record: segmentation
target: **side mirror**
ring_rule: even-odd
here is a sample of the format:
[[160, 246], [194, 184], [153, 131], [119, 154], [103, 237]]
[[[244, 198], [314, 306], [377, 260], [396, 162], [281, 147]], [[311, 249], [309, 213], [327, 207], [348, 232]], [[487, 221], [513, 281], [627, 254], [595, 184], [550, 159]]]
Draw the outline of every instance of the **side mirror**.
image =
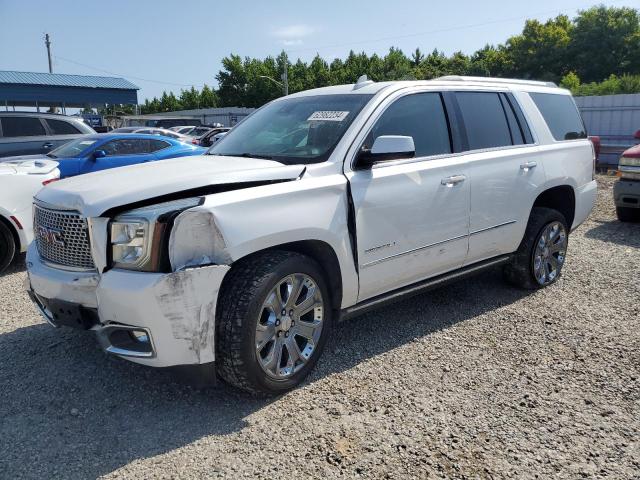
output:
[[93, 157], [94, 159], [98, 159], [101, 158], [106, 157], [106, 152], [103, 150], [98, 149], [100, 150], [94, 150]]
[[636, 139], [640, 139], [640, 130], [637, 130], [634, 134], [634, 138]]
[[371, 149], [363, 149], [360, 153], [357, 160], [357, 166], [367, 168], [378, 162], [391, 160], [413, 158], [415, 155], [415, 146], [412, 136], [384, 135], [376, 138]]

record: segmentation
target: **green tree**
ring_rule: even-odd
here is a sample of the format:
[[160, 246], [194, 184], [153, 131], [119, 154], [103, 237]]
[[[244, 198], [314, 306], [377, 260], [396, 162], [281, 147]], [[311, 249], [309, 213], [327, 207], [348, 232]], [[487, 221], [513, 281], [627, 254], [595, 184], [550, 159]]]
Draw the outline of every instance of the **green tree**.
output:
[[610, 74], [621, 75], [625, 73], [634, 74], [640, 73], [640, 18], [637, 10], [625, 7], [621, 8], [598, 6], [580, 12], [575, 21], [575, 27], [572, 33], [569, 49], [573, 65], [576, 72], [584, 81], [590, 82], [606, 79]]
[[578, 76], [575, 72], [571, 71], [563, 77], [560, 83], [561, 87], [571, 90], [573, 92], [578, 91], [581, 84], [580, 78]]
[[503, 45], [486, 45], [469, 56], [460, 51], [447, 55], [436, 48], [426, 56], [421, 48], [417, 48], [408, 56], [394, 46], [384, 55], [349, 52], [346, 58], [324, 59], [317, 54], [309, 64], [299, 59], [293, 61], [282, 51], [278, 56], [261, 59], [232, 54], [222, 59], [222, 68], [215, 77], [218, 83], [217, 92], [206, 86], [199, 92], [193, 88], [181, 91], [178, 99], [172, 94], [163, 93], [160, 99], [147, 100], [142, 107], [144, 112], [158, 112], [186, 108], [217, 106], [238, 106], [257, 107], [283, 94], [281, 76], [287, 66], [290, 94], [305, 89], [355, 82], [363, 73], [375, 81], [414, 79], [431, 79], [446, 75], [467, 75], [527, 78], [556, 81], [580, 94], [592, 94], [632, 92], [640, 91], [638, 83], [640, 68], [640, 27], [638, 10], [599, 6], [580, 12], [573, 20], [563, 14], [543, 22], [536, 20], [527, 20], [521, 33], [507, 39]]
[[521, 78], [529, 78], [559, 81], [562, 76], [568, 72], [569, 57], [568, 52], [573, 26], [567, 15], [559, 15], [555, 19], [551, 19], [544, 23], [534, 20], [527, 20], [522, 34], [509, 38], [506, 43], [505, 53], [509, 58], [509, 68], [508, 74]]
[[205, 84], [200, 92], [200, 104], [201, 108], [213, 108], [218, 106], [218, 99], [216, 91], [212, 89], [207, 85]]

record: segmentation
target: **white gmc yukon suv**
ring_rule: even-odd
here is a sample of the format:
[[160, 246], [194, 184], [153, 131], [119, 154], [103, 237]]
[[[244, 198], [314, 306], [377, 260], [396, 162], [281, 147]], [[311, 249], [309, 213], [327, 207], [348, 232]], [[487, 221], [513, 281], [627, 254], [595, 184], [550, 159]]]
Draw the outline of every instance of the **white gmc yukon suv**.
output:
[[36, 195], [34, 209], [36, 239], [27, 252], [29, 294], [51, 324], [93, 330], [105, 351], [138, 363], [219, 377], [236, 386], [257, 393], [282, 392], [300, 383], [317, 362], [334, 321], [500, 264], [509, 283], [533, 290], [557, 281], [565, 260], [569, 232], [583, 222], [592, 209], [596, 193], [593, 149], [570, 93], [545, 82], [447, 76], [433, 81], [374, 83], [364, 78], [356, 83], [301, 92], [273, 101], [255, 112], [214, 145], [206, 155], [114, 169], [56, 182]]

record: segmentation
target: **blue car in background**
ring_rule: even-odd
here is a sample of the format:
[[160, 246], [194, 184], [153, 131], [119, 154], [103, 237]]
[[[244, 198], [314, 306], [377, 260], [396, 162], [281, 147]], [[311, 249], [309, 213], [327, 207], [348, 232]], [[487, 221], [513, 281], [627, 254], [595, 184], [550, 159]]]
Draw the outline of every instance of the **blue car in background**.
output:
[[192, 145], [186, 144], [171, 138], [157, 135], [135, 134], [97, 134], [84, 136], [68, 143], [48, 153], [45, 157], [59, 161], [60, 178], [64, 178], [97, 171], [130, 165], [179, 157], [203, 154], [208, 149]]

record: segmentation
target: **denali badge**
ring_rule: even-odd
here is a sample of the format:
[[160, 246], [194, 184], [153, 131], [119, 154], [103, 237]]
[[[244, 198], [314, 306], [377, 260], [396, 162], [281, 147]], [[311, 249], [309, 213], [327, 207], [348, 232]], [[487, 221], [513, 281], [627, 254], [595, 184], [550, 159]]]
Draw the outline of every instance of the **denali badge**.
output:
[[55, 229], [49, 228], [42, 226], [38, 226], [38, 236], [41, 241], [48, 244], [60, 246], [64, 247], [65, 245], [64, 239], [61, 231]]

